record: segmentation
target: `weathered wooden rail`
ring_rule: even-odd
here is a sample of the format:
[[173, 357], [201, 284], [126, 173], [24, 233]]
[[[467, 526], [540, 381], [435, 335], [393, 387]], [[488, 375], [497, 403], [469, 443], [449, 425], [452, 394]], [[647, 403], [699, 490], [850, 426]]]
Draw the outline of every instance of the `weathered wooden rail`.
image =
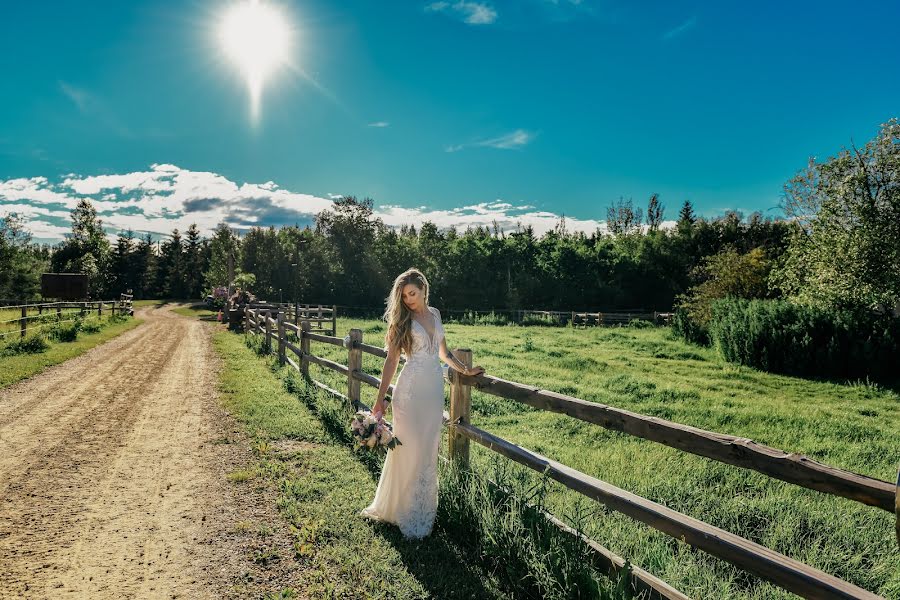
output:
[[[607, 326], [626, 325], [633, 320], [640, 320], [662, 325], [669, 323], [674, 313], [636, 309], [629, 310], [589, 311], [521, 309], [493, 309], [442, 309], [442, 313], [446, 319], [464, 320], [470, 318], [501, 316], [510, 322], [522, 324], [543, 324], [590, 326]], [[335, 306], [353, 313], [369, 315], [381, 314], [384, 308], [351, 306]]]
[[[804, 456], [761, 445], [749, 439], [712, 432], [490, 376], [467, 377], [450, 370], [450, 411], [444, 415], [449, 427], [448, 458], [463, 466], [469, 466], [469, 441], [473, 441], [512, 460], [546, 475], [575, 491], [796, 594], [804, 598], [878, 600], [879, 596], [758, 544], [621, 489], [496, 436], [471, 424], [471, 389], [568, 416], [738, 467], [746, 468], [806, 488], [852, 500], [898, 514], [898, 536], [900, 540], [900, 476], [897, 485], [820, 463]], [[346, 338], [311, 333], [308, 321], [288, 327], [283, 313], [247, 309], [246, 331], [266, 336], [266, 346], [274, 352], [273, 341], [282, 364], [290, 363], [308, 378], [310, 362], [347, 377], [346, 395], [311, 378], [314, 385], [346, 399], [354, 408], [365, 407], [360, 398], [360, 382], [378, 388], [380, 379], [362, 371], [362, 353], [385, 358], [385, 349], [363, 343], [363, 332], [354, 328]], [[631, 575], [635, 590], [648, 592], [650, 598], [683, 599], [687, 597], [644, 571], [636, 568]], [[347, 347], [347, 366], [311, 354], [310, 341]], [[600, 561], [614, 576], [623, 560], [590, 539], [588, 544], [608, 557]], [[472, 352], [459, 348], [453, 352], [465, 365], [472, 366]], [[287, 330], [296, 333], [299, 346], [287, 339]], [[299, 364], [285, 356], [288, 350], [296, 354]]]
[[0, 307], [4, 311], [16, 311], [20, 314], [15, 318], [0, 321], [0, 329], [9, 328], [4, 331], [0, 331], [0, 338], [17, 334], [21, 337], [25, 338], [29, 331], [34, 332], [49, 328], [62, 323], [72, 322], [94, 312], [101, 318], [105, 310], [114, 317], [115, 313], [133, 315], [133, 306], [131, 296], [122, 295], [118, 300], [101, 301], [29, 303]]

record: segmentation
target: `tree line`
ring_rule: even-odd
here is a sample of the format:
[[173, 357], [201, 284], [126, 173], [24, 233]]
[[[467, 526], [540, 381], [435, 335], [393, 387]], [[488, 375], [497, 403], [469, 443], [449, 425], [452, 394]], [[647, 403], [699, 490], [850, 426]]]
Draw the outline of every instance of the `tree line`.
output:
[[240, 233], [221, 223], [209, 238], [201, 237], [195, 225], [183, 233], [176, 229], [164, 241], [154, 242], [148, 234], [138, 237], [128, 230], [111, 243], [90, 200], [82, 200], [72, 212], [72, 233], [55, 247], [33, 245], [21, 222], [11, 216], [4, 219], [0, 256], [5, 276], [0, 282], [0, 297], [35, 297], [39, 292], [38, 274], [42, 271], [88, 273], [93, 297], [116, 295], [129, 289], [139, 298], [198, 298], [227, 282], [229, 259], [239, 282], [253, 290], [260, 298], [378, 308], [382, 303], [394, 277], [412, 265], [422, 269], [432, 284], [432, 303], [449, 308], [496, 309], [538, 308], [576, 310], [631, 308], [666, 310], [694, 283], [695, 270], [704, 258], [728, 248], [743, 253], [755, 249], [773, 260], [784, 252], [792, 225], [755, 213], [746, 219], [734, 211], [713, 219], [697, 218], [689, 201], [682, 206], [675, 229], [661, 230], [664, 209], [654, 195], [649, 202], [646, 227], [631, 201], [620, 200], [610, 207], [607, 223], [612, 234], [569, 231], [562, 217], [555, 228], [539, 236], [530, 225], [504, 232], [498, 226], [440, 229], [431, 221], [392, 229], [374, 215], [373, 201], [349, 196], [336, 200], [332, 208], [317, 215], [313, 226], [256, 227]]

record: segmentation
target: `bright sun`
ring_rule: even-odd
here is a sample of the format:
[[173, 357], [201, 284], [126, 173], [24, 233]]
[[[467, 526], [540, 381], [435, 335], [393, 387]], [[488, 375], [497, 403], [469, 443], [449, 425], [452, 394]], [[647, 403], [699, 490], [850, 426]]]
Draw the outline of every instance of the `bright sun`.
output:
[[255, 120], [258, 116], [263, 83], [280, 67], [288, 62], [290, 53], [291, 37], [287, 19], [273, 6], [257, 0], [243, 0], [230, 8], [223, 18], [219, 27], [219, 40], [225, 53], [240, 71], [247, 84], [251, 102], [251, 113]]

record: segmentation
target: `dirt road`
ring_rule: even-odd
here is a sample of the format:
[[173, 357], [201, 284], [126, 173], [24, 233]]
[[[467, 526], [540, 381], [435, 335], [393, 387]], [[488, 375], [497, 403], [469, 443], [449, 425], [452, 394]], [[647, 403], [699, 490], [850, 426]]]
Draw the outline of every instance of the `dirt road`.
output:
[[0, 392], [0, 597], [183, 598], [237, 596], [234, 580], [252, 572], [246, 545], [234, 531], [235, 522], [254, 523], [254, 517], [270, 520], [278, 515], [260, 515], [263, 503], [230, 485], [224, 474], [249, 460], [245, 443], [231, 444], [241, 435], [218, 405], [215, 374], [216, 358], [211, 347], [209, 326], [162, 309], [144, 309], [139, 315], [146, 323], [78, 357]]

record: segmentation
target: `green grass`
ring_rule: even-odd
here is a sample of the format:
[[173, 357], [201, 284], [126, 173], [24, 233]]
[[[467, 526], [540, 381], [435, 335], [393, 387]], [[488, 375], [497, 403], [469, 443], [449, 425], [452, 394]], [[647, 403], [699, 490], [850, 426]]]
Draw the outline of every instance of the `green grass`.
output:
[[[51, 342], [49, 349], [41, 353], [0, 356], [0, 388], [6, 387], [14, 383], [37, 374], [46, 368], [82, 354], [88, 350], [137, 326], [143, 321], [139, 319], [130, 318], [107, 325], [107, 320], [103, 319], [103, 327], [98, 331], [91, 333], [79, 332], [76, 340], [69, 342]], [[93, 317], [85, 323], [92, 324], [97, 320]]]
[[[38, 330], [46, 330], [53, 323], [57, 321], [57, 313], [55, 309], [48, 309], [39, 314], [37, 309], [29, 308], [27, 314], [27, 326], [29, 334]], [[15, 332], [20, 330], [21, 309], [14, 309], [0, 308], [0, 333], [10, 332]], [[64, 320], [72, 319], [81, 314], [79, 308], [64, 308], [60, 310], [60, 318]], [[87, 313], [87, 317], [92, 314], [96, 316], [96, 310]], [[0, 338], [0, 344], [4, 339], [10, 336], [4, 336], [4, 338]], [[104, 315], [109, 312], [108, 308]]]
[[381, 534], [372, 530], [375, 526], [356, 514], [371, 500], [377, 484], [371, 471], [358, 461], [350, 449], [335, 442], [309, 407], [284, 389], [283, 382], [244, 344], [242, 336], [219, 331], [215, 337], [215, 347], [225, 361], [220, 383], [225, 405], [255, 439], [258, 459], [251, 474], [241, 473], [232, 480], [263, 476], [272, 480], [279, 490], [278, 507], [291, 524], [295, 539], [294, 554], [303, 567], [296, 580], [303, 582], [304, 594], [311, 597], [436, 598], [501, 597], [488, 577], [478, 572], [477, 565], [468, 565], [460, 549], [442, 531], [425, 543], [405, 542], [399, 535]]
[[[710, 430], [746, 437], [783, 450], [802, 453], [824, 463], [894, 482], [900, 455], [900, 398], [896, 389], [863, 382], [826, 382], [774, 375], [725, 363], [711, 351], [670, 338], [666, 328], [611, 328], [501, 327], [446, 324], [449, 346], [472, 348], [475, 363], [484, 366], [489, 374], [594, 401]], [[475, 391], [472, 424], [615, 485], [742, 536], [888, 598], [900, 598], [900, 558], [894, 533], [894, 517], [885, 511], [805, 489], [744, 470], [558, 415]], [[595, 505], [585, 527], [590, 536], [693, 597], [757, 599], [790, 598], [794, 596], [600, 505]], [[580, 496], [553, 483], [545, 501], [549, 510], [565, 520], [576, 508]], [[383, 345], [384, 324], [373, 320], [338, 319], [339, 337], [353, 327], [363, 329], [365, 343]], [[347, 364], [345, 349], [313, 342], [313, 353]], [[477, 445], [471, 454], [477, 470], [489, 470], [493, 454]], [[346, 380], [312, 365], [313, 377], [342, 390]], [[382, 360], [365, 355], [364, 371], [379, 376]], [[363, 385], [363, 400], [371, 405], [375, 390]]]
[[[222, 331], [216, 333], [215, 346], [225, 362], [220, 381], [226, 408], [242, 422], [251, 435], [258, 462], [248, 471], [235, 472], [229, 477], [236, 483], [265, 477], [280, 491], [277, 503], [282, 515], [290, 522], [295, 538], [294, 552], [302, 567], [303, 594], [313, 597], [418, 598], [584, 597], [601, 598], [608, 585], [580, 562], [564, 564], [566, 544], [528, 520], [529, 513], [520, 507], [515, 511], [506, 506], [487, 507], [485, 486], [474, 483], [460, 484], [458, 475], [442, 465], [439, 513], [433, 534], [421, 541], [406, 541], [394, 526], [373, 523], [357, 515], [373, 498], [382, 460], [374, 455], [353, 452], [349, 429], [350, 412], [342, 402], [310, 386], [289, 369], [273, 370], [272, 361], [258, 358], [244, 343], [242, 337]], [[555, 580], [552, 573], [560, 571], [579, 583], [580, 587]], [[479, 534], [486, 525], [496, 534], [487, 541]], [[530, 531], [544, 537], [523, 534]]]
[[204, 304], [194, 304], [186, 307], [181, 307], [173, 309], [173, 312], [181, 315], [206, 321], [215, 321], [217, 316], [218, 311], [211, 310]]

